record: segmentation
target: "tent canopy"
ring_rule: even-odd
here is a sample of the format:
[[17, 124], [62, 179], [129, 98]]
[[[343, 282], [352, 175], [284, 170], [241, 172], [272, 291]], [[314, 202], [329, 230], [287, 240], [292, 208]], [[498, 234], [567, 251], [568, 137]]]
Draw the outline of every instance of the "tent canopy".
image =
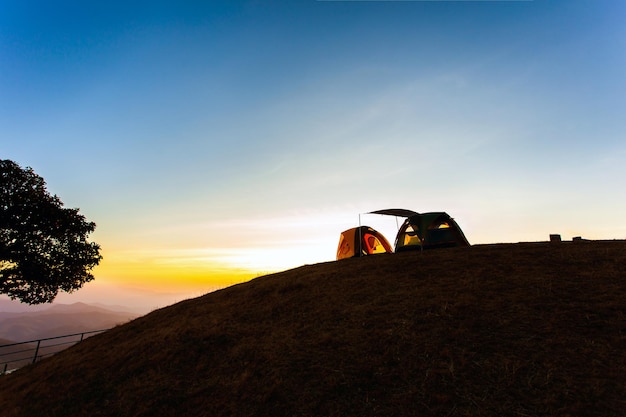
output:
[[386, 209], [374, 211], [365, 214], [372, 214], [387, 215], [399, 217], [409, 217], [415, 215], [419, 214], [418, 213], [411, 210], [402, 209], [398, 209], [397, 208], [393, 209]]

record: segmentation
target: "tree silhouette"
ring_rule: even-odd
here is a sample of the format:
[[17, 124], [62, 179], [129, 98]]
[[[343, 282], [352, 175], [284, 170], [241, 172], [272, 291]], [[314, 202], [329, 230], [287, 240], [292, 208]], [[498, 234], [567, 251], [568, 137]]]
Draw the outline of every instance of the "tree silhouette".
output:
[[52, 196], [47, 190], [45, 181], [29, 167], [24, 169], [11, 160], [0, 160], [0, 292], [27, 304], [36, 304], [52, 302], [60, 290], [70, 292], [81, 288], [83, 284], [94, 279], [90, 271], [101, 261], [99, 244], [87, 241], [87, 236], [95, 230], [95, 223], [87, 221], [78, 209], [64, 208], [62, 202], [56, 195]]

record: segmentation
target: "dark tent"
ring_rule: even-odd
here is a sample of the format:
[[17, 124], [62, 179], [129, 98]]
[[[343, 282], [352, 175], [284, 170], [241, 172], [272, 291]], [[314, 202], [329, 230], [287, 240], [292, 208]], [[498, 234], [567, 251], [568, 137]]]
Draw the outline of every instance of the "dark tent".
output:
[[458, 224], [445, 212], [418, 213], [414, 211], [410, 210], [394, 208], [373, 211], [366, 214], [373, 214], [386, 215], [405, 218], [404, 222], [399, 228], [395, 242], [395, 252], [419, 249], [428, 249], [459, 246], [470, 246], [470, 245]]
[[422, 249], [429, 249], [460, 246], [470, 246], [469, 242], [456, 222], [446, 212], [432, 212], [412, 215], [406, 218], [398, 231], [395, 242], [395, 251], [398, 252], [409, 250]]

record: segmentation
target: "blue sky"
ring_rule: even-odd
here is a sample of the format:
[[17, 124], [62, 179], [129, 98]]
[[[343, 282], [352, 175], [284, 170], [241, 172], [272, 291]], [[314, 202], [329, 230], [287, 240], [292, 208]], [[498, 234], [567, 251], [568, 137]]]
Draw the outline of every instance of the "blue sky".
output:
[[[104, 259], [91, 286], [195, 294], [239, 281], [245, 276], [334, 259], [339, 232], [358, 223], [358, 214], [391, 206], [421, 211], [445, 211], [456, 218], [472, 244], [547, 240], [550, 233], [599, 239], [626, 238], [626, 197], [621, 189], [626, 179], [626, 3], [620, 0], [448, 1], [331, 1], [151, 2], [7, 1], [0, 1], [0, 156], [34, 168], [68, 207], [76, 207], [99, 226], [92, 238], [103, 246]], [[364, 221], [393, 239], [393, 226], [383, 219], [364, 217]]]

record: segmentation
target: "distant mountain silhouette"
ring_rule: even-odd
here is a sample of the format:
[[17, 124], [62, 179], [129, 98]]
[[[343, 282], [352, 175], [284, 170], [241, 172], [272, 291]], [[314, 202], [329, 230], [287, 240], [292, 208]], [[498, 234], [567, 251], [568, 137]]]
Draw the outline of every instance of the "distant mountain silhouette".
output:
[[0, 314], [5, 313], [11, 313], [32, 312], [41, 311], [50, 308], [50, 304], [29, 305], [17, 301], [13, 301], [4, 296], [1, 296], [0, 301]]
[[136, 313], [110, 310], [105, 308], [78, 302], [73, 304], [56, 304], [40, 311], [22, 313], [0, 312], [0, 339], [19, 342], [96, 330], [107, 329], [126, 322], [140, 315]]

